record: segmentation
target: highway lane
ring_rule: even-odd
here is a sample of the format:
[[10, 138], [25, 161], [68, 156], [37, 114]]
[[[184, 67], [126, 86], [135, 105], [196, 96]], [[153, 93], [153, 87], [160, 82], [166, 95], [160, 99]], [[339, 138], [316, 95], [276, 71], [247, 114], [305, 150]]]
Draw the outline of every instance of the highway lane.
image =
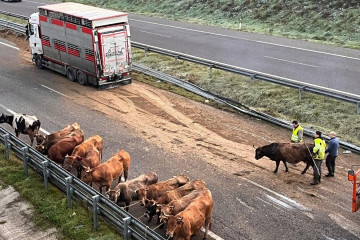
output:
[[[0, 67], [0, 104], [14, 111], [33, 114], [39, 117], [45, 130], [53, 132], [74, 121], [79, 122], [87, 137], [99, 133], [104, 139], [104, 160], [120, 149], [125, 149], [130, 152], [132, 159], [130, 174], [130, 178], [151, 170], [158, 172], [160, 180], [165, 179], [177, 174], [186, 173], [193, 179], [199, 178], [204, 180], [212, 191], [215, 202], [212, 231], [223, 239], [347, 239], [357, 239], [360, 235], [350, 229], [345, 229], [335, 224], [328, 216], [329, 209], [317, 208], [312, 208], [282, 194], [281, 189], [272, 182], [268, 182], [261, 173], [253, 174], [248, 178], [232, 175], [217, 168], [201, 159], [187, 156], [181, 157], [168, 153], [137, 136], [134, 131], [120, 121], [123, 113], [114, 112], [119, 119], [117, 121], [113, 118], [100, 112], [92, 107], [92, 100], [88, 98], [89, 104], [85, 106], [78, 103], [76, 96], [83, 91], [96, 90], [69, 82], [65, 77], [48, 70], [39, 70], [32, 64], [21, 59], [16, 49], [0, 43], [0, 56], [2, 60]], [[345, 205], [330, 210], [339, 212], [346, 217], [350, 214]], [[139, 217], [142, 213], [132, 209], [133, 216]], [[77, 86], [77, 92], [68, 88], [69, 84]], [[344, 202], [343, 196], [338, 196], [337, 202]], [[20, 136], [28, 143], [28, 136]], [[194, 239], [200, 239], [203, 234], [198, 234]], [[0, 108], [1, 113], [6, 111], [0, 107]], [[1, 38], [0, 42], [5, 42]]]
[[[360, 72], [360, 51], [302, 41], [249, 33], [179, 22], [133, 14], [130, 14], [132, 35], [132, 40], [143, 43], [204, 58], [252, 70], [314, 84], [355, 94], [360, 94], [360, 85], [358, 79]], [[1, 9], [19, 14], [28, 15], [36, 11], [36, 6], [53, 2], [41, 0], [34, 1], [25, 0], [21, 3], [0, 3]]]

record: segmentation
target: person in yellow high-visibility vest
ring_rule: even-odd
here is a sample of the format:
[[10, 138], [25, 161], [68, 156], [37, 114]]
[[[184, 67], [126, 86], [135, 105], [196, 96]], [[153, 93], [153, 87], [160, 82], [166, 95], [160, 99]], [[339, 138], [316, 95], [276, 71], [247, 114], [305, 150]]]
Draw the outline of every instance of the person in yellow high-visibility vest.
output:
[[291, 142], [296, 143], [304, 142], [303, 141], [303, 128], [299, 125], [298, 121], [294, 120], [292, 123], [293, 126], [293, 130], [291, 138]]
[[315, 135], [313, 136], [315, 137], [314, 142], [313, 154], [314, 164], [313, 171], [314, 169], [314, 177], [313, 182], [309, 183], [312, 185], [316, 185], [320, 183], [321, 179], [321, 168], [322, 162], [325, 157], [325, 155], [326, 143], [322, 140], [321, 135], [323, 134], [319, 131], [316, 131]]

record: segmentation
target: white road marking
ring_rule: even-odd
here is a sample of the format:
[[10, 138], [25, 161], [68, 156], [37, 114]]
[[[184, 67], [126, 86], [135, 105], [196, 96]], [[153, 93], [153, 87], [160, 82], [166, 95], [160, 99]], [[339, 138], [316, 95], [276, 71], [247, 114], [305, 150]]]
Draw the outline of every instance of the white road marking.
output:
[[[1, 104], [0, 103], [0, 107], [4, 109], [10, 113], [12, 114], [16, 114], [16, 112], [8, 108]], [[39, 129], [39, 130], [47, 135], [48, 135], [50, 134], [51, 133], [42, 128]]]
[[51, 88], [44, 85], [39, 85], [41, 86], [48, 89], [53, 92], [57, 93], [65, 97], [70, 98], [70, 97], [66, 95]]
[[285, 62], [296, 64], [301, 65], [312, 67], [314, 68], [318, 68], [318, 66], [311, 65], [297, 62], [292, 61], [278, 58], [268, 56], [264, 56], [264, 58], [267, 58], [280, 61]]
[[256, 197], [257, 199], [263, 202], [268, 205], [273, 207], [279, 210], [284, 212], [284, 211], [275, 205], [264, 200], [258, 197]]
[[[221, 65], [229, 67], [254, 73], [255, 75], [258, 74], [265, 75], [270, 77], [277, 78], [284, 81], [292, 83], [300, 84], [304, 86], [317, 88], [318, 89], [332, 92], [337, 93], [348, 96], [360, 99], [360, 95], [355, 94], [338, 90], [325, 87], [296, 80], [283, 77], [262, 72], [245, 68], [240, 67], [220, 62], [213, 61], [211, 60], [193, 56], [188, 54], [182, 54], [182, 55], [193, 58], [194, 59], [211, 62], [211, 63], [216, 64], [221, 64]], [[157, 47], [156, 46], [148, 45], [143, 43], [135, 42], [136, 43], [144, 45], [149, 47], [167, 51], [168, 52], [176, 54], [179, 54], [179, 52], [174, 51]]]
[[[209, 230], [208, 230], [208, 235], [214, 239], [217, 240], [225, 240], [211, 231]], [[205, 232], [205, 228], [203, 227], [200, 229], [204, 232]]]
[[251, 210], [253, 210], [253, 208], [246, 203], [242, 201], [242, 200], [237, 197], [236, 196], [236, 200], [240, 202], [240, 203], [246, 207]]
[[33, 1], [27, 0], [23, 0], [21, 1], [35, 3], [45, 5], [45, 3]]
[[286, 203], [271, 196], [266, 194], [266, 196], [269, 200], [273, 202], [277, 205], [285, 209], [289, 210], [293, 209], [293, 207]]
[[320, 51], [303, 48], [290, 46], [286, 45], [273, 43], [269, 42], [254, 40], [246, 38], [230, 36], [228, 35], [210, 32], [206, 31], [198, 30], [182, 27], [175, 26], [164, 24], [146, 21], [134, 19], [130, 18], [130, 20], [135, 21], [156, 25], [173, 28], [178, 29], [195, 32], [224, 37], [242, 40], [253, 42], [270, 45], [276, 46], [293, 49], [310, 52], [333, 56], [338, 57], [350, 59], [360, 61], [360, 58], [353, 57], [337, 54]]
[[246, 181], [252, 184], [277, 196], [284, 200], [293, 206], [303, 211], [308, 211], [308, 209], [304, 206], [299, 203], [298, 203], [292, 199], [287, 197], [272, 190], [259, 184], [248, 179], [240, 176], [240, 178], [241, 178]]
[[151, 32], [139, 30], [139, 32], [141, 32], [154, 35], [160, 36], [168, 38], [171, 38], [171, 36], [159, 34]]
[[19, 48], [3, 42], [0, 42], [0, 44], [4, 45], [11, 48], [18, 50], [21, 50]]

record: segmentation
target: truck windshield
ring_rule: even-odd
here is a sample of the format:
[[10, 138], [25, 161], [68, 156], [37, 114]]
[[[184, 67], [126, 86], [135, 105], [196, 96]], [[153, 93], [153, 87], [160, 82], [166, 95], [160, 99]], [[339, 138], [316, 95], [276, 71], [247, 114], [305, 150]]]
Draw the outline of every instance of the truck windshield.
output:
[[32, 24], [28, 24], [29, 28], [28, 26], [29, 30], [29, 35], [34, 35], [34, 26]]

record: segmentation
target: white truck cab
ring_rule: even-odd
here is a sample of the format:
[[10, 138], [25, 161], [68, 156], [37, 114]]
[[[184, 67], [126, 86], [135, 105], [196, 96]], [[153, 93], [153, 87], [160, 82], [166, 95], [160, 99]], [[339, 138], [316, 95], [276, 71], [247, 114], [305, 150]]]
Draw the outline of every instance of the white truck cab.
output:
[[29, 22], [27, 26], [27, 28], [29, 39], [29, 43], [31, 50], [32, 56], [33, 56], [32, 60], [35, 61], [35, 56], [38, 55], [43, 54], [43, 50], [40, 36], [39, 19], [39, 13], [34, 13], [30, 15]]

